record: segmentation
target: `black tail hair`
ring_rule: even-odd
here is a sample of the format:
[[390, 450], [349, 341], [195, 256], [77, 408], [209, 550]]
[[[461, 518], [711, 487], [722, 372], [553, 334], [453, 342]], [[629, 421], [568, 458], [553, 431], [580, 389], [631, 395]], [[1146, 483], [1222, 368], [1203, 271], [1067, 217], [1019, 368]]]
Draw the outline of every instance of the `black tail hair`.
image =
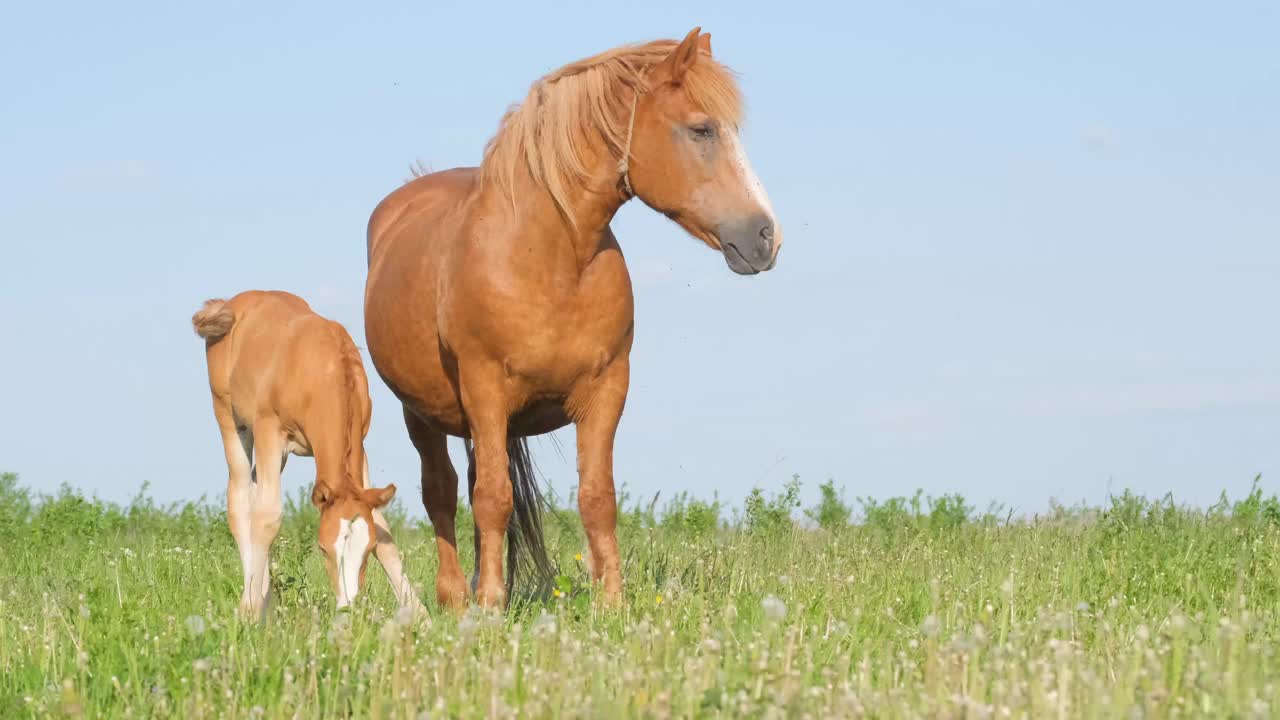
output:
[[512, 598], [517, 582], [524, 579], [531, 580], [534, 586], [528, 590], [535, 595], [545, 594], [553, 584], [555, 575], [546, 547], [542, 521], [542, 509], [546, 505], [530, 455], [526, 437], [509, 437], [508, 442], [509, 471], [513, 492], [513, 511], [507, 532], [507, 598]]

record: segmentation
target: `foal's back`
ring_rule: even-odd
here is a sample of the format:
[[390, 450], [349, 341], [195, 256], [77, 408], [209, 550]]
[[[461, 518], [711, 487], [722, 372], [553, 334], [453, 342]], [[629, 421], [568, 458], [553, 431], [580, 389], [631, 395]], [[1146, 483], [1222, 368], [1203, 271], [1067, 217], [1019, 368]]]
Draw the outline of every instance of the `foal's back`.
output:
[[305, 429], [308, 419], [337, 410], [328, 406], [343, 401], [358, 403], [357, 416], [367, 421], [369, 413], [367, 381], [356, 349], [344, 327], [315, 313], [303, 299], [286, 291], [255, 291], [241, 293], [226, 301], [224, 308], [231, 316], [230, 327], [224, 336], [207, 343], [207, 359], [212, 394], [230, 405], [238, 421], [249, 426], [258, 418], [268, 415], [279, 419], [289, 435]]

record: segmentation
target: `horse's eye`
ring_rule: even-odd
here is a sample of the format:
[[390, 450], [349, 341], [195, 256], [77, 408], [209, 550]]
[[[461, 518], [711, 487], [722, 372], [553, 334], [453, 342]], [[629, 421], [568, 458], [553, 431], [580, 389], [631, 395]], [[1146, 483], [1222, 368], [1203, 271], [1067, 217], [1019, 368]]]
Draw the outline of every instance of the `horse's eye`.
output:
[[707, 140], [715, 137], [716, 133], [716, 129], [712, 124], [706, 123], [701, 123], [696, 125], [690, 126], [689, 131], [695, 140]]

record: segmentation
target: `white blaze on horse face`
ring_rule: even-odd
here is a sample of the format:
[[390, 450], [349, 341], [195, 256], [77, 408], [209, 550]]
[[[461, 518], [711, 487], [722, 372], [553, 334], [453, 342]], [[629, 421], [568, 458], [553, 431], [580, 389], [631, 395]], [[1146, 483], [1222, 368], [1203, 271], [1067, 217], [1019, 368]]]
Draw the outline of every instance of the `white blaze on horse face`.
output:
[[338, 567], [337, 608], [345, 608], [354, 600], [359, 590], [359, 580], [361, 567], [366, 557], [366, 551], [370, 538], [370, 530], [364, 517], [358, 517], [353, 521], [342, 518], [334, 545], [334, 554]]
[[775, 247], [780, 246], [782, 239], [781, 231], [775, 214], [763, 184], [758, 177], [751, 165], [737, 132], [732, 130], [726, 132], [732, 162], [738, 174], [744, 188], [750, 200], [757, 204], [761, 211], [768, 215], [774, 226]]

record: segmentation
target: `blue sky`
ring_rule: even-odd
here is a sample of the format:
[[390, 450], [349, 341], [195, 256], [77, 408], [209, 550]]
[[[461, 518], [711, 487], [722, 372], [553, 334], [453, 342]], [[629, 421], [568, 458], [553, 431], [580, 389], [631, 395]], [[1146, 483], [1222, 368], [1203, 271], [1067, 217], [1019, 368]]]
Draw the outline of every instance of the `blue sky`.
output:
[[[734, 277], [719, 257], [637, 202], [625, 207], [614, 222], [636, 280], [637, 326], [631, 394], [618, 439], [615, 478], [640, 496], [688, 491], [738, 502], [756, 484], [770, 491], [799, 473], [809, 500], [828, 477], [854, 496], [960, 492], [981, 506], [995, 499], [1020, 512], [1043, 510], [1051, 499], [1097, 502], [1124, 487], [1204, 505], [1224, 490], [1243, 495], [1255, 474], [1274, 492], [1280, 466], [1280, 7], [1272, 3], [916, 3], [744, 5], [736, 2], [563, 3], [557, 13], [476, 3], [354, 5], [223, 3], [26, 3], [7, 8], [0, 41], [0, 465], [41, 491], [66, 483], [114, 500], [128, 497], [146, 480], [164, 501], [223, 493], [226, 472], [209, 402], [202, 347], [188, 323], [200, 301], [254, 287], [293, 290], [363, 340], [364, 229], [370, 211], [419, 161], [438, 169], [476, 163], [501, 114], [543, 72], [624, 42], [680, 37], [696, 24], [712, 34], [715, 54], [739, 73], [749, 109], [745, 141], [787, 234], [778, 268], [759, 278]], [[376, 483], [396, 482], [415, 511], [418, 467], [393, 398], [373, 375], [374, 420], [367, 444]], [[562, 494], [574, 483], [571, 429], [559, 443], [534, 442], [537, 462]], [[285, 472], [290, 491], [312, 480], [310, 460]]]

